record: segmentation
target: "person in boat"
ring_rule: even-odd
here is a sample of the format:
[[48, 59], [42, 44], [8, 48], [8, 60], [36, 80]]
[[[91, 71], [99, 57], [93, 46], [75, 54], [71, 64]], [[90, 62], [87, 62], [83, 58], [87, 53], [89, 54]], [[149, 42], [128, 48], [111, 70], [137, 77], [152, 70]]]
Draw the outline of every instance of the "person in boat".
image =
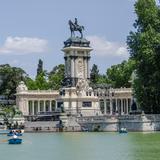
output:
[[17, 135], [14, 134], [13, 137], [15, 140], [17, 137]]
[[14, 131], [10, 130], [9, 134], [12, 134], [13, 132]]

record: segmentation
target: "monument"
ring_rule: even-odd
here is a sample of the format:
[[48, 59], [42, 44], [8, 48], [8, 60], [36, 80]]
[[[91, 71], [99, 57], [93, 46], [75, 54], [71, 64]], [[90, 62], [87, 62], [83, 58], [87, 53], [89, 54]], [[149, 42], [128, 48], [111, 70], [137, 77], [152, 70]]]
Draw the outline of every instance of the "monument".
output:
[[[62, 50], [64, 52], [65, 68], [65, 78], [63, 82], [63, 86], [61, 89], [60, 93], [61, 97], [58, 101], [58, 107], [64, 108], [62, 110], [67, 113], [73, 115], [79, 115], [81, 116], [86, 115], [90, 116], [93, 115], [97, 115], [101, 114], [99, 107], [98, 99], [99, 98], [94, 95], [93, 90], [89, 85], [90, 73], [89, 67], [90, 53], [93, 50], [90, 46], [90, 41], [86, 40], [84, 37], [83, 33], [84, 27], [79, 25], [76, 17], [74, 22], [73, 23], [70, 19], [69, 21], [69, 25], [71, 33], [71, 35], [69, 39], [68, 39], [64, 42], [64, 46]], [[76, 36], [75, 32], [79, 30], [80, 36]]]
[[[29, 90], [24, 82], [20, 82], [17, 88], [16, 99], [16, 104], [22, 113], [25, 118], [29, 120], [34, 119], [41, 117], [52, 117], [56, 120], [58, 116], [63, 115], [67, 118], [80, 117], [102, 115], [128, 115], [131, 109], [132, 95], [132, 88], [113, 88], [106, 86], [102, 85], [98, 85], [93, 89], [90, 85], [90, 72], [89, 65], [91, 54], [92, 49], [89, 41], [85, 37], [83, 33], [85, 27], [78, 24], [78, 21], [75, 17], [75, 21], [73, 22], [69, 19], [69, 26], [71, 33], [70, 37], [65, 41], [62, 50], [64, 52], [65, 68], [65, 77], [63, 81], [62, 86], [59, 90], [51, 90], [53, 89], [45, 90]], [[37, 74], [42, 70], [43, 66], [42, 62], [40, 60], [39, 66], [39, 70], [37, 70]]]

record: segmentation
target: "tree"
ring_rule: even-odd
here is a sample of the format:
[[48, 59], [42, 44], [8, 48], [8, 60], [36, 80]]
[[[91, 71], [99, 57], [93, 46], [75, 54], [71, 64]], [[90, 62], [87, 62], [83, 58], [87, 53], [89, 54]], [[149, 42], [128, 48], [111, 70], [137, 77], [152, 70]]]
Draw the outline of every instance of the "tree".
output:
[[91, 84], [97, 84], [98, 83], [99, 73], [98, 66], [95, 64], [93, 64], [90, 75], [90, 80]]
[[21, 111], [17, 110], [19, 109], [14, 106], [2, 105], [1, 103], [0, 108], [0, 117], [2, 117], [5, 125], [6, 125], [10, 128], [13, 122], [13, 118], [17, 115], [22, 115]]
[[16, 92], [16, 88], [18, 85], [20, 81], [25, 80], [28, 76], [24, 70], [20, 68], [16, 67], [12, 67], [8, 64], [3, 64], [5, 65], [0, 65], [0, 93], [1, 95], [5, 95], [9, 98], [15, 97], [14, 96]]
[[35, 85], [37, 88], [37, 89], [41, 90], [45, 90], [49, 89], [49, 85], [46, 79], [46, 74], [43, 70], [43, 72], [39, 73], [36, 78], [35, 81]]
[[49, 87], [53, 89], [55, 89], [55, 90], [60, 88], [63, 80], [64, 78], [65, 71], [64, 66], [65, 65], [61, 64], [59, 65], [54, 67], [50, 73], [48, 73]]
[[47, 77], [45, 71], [42, 72], [37, 75], [35, 80], [31, 79], [32, 78], [27, 78], [26, 83], [27, 86], [29, 90], [48, 90], [49, 88], [49, 84], [46, 77]]
[[25, 82], [26, 82], [26, 84], [29, 90], [39, 90], [37, 89], [42, 90], [48, 90], [49, 88], [49, 84], [47, 80], [48, 80], [47, 77], [47, 71], [43, 70], [43, 61], [40, 59], [39, 58], [37, 70], [37, 74], [35, 80], [32, 79], [28, 77]]
[[35, 81], [29, 77], [28, 77], [25, 82], [26, 86], [27, 86], [28, 90], [37, 90], [38, 88]]
[[145, 112], [146, 113], [160, 113], [160, 78], [160, 23], [160, 9], [156, 6], [156, 2], [153, 0], [138, 0], [135, 4], [135, 11], [137, 15], [137, 18], [134, 24], [135, 29], [136, 27], [136, 32], [130, 32], [130, 33], [127, 39], [127, 43], [129, 48], [130, 55], [133, 60], [135, 60], [136, 71], [137, 77], [135, 80], [134, 85], [133, 84], [135, 94], [137, 101], [141, 107]]
[[43, 62], [40, 58], [39, 60], [37, 70], [37, 76], [43, 72]]
[[114, 88], [127, 87], [131, 87], [131, 81], [130, 83], [132, 73], [134, 70], [135, 64], [134, 66], [134, 61], [132, 60], [127, 60], [129, 61], [124, 61], [120, 64], [114, 65], [110, 67], [112, 68], [107, 69], [106, 76], [108, 81]]

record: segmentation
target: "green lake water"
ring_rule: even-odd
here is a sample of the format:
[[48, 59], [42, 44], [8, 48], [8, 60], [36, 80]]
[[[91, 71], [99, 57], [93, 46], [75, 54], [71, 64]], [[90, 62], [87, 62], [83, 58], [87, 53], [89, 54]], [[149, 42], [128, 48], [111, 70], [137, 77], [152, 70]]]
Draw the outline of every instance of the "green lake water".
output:
[[8, 145], [5, 141], [8, 137], [5, 135], [0, 135], [0, 160], [160, 160], [160, 133], [130, 133], [126, 134], [110, 133], [89, 133], [84, 133], [25, 133], [23, 137], [23, 143], [19, 145]]

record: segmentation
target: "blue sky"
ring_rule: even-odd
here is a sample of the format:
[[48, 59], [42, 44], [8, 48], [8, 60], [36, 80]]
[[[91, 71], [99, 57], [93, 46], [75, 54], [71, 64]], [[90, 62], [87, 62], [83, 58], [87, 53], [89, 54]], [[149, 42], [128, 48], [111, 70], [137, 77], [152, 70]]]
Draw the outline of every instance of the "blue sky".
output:
[[51, 70], [54, 66], [64, 62], [63, 58], [63, 54], [61, 50], [63, 46], [63, 41], [70, 37], [70, 33], [68, 23], [69, 19], [73, 20], [77, 17], [80, 25], [85, 25], [85, 30], [84, 35], [89, 39], [94, 50], [91, 58], [90, 67], [94, 62], [98, 65], [101, 73], [105, 73], [107, 68], [114, 64], [120, 63], [123, 60], [127, 59], [129, 56], [126, 49], [126, 38], [130, 30], [133, 30], [132, 24], [133, 24], [136, 17], [134, 13], [134, 0], [11, 0], [0, 0], [0, 64], [8, 63], [14, 66], [22, 67], [30, 76], [35, 77], [38, 59], [41, 58], [44, 62], [44, 69]]

